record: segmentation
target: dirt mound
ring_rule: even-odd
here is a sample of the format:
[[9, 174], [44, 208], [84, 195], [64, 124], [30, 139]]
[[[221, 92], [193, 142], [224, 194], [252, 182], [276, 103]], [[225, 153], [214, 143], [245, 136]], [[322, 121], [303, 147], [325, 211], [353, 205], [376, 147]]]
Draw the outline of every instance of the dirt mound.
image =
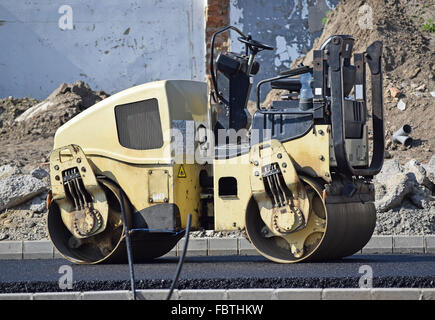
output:
[[[435, 11], [435, 5], [433, 1], [427, 0], [384, 0], [350, 1], [342, 0], [336, 8], [328, 14], [327, 21], [322, 34], [314, 43], [313, 48], [318, 49], [326, 39], [335, 34], [345, 34], [352, 35], [355, 39], [354, 52], [363, 52], [373, 41], [380, 40], [384, 43], [383, 57], [385, 125], [387, 144], [387, 157], [392, 157], [398, 160], [403, 164], [413, 158], [421, 162], [427, 162], [433, 153], [435, 140], [435, 131], [432, 129], [435, 123], [435, 109], [434, 96], [430, 93], [435, 90], [435, 34], [426, 31], [422, 31], [422, 27], [429, 18], [433, 18]], [[410, 148], [405, 148], [391, 142], [391, 135], [404, 124], [412, 125], [413, 131], [412, 136], [414, 141]], [[365, 29], [360, 27], [362, 14], [357, 14], [362, 5], [369, 5], [373, 14], [372, 29]], [[262, 104], [268, 108], [273, 100], [277, 100], [284, 93], [273, 89]], [[294, 67], [300, 63], [311, 66], [312, 60], [312, 49], [307, 55], [296, 60], [291, 67]], [[370, 104], [370, 92], [367, 96]], [[401, 109], [398, 108], [399, 101]]]
[[82, 81], [78, 81], [72, 84], [62, 84], [43, 101], [39, 101], [29, 98], [20, 99], [11, 97], [0, 100], [0, 147], [2, 151], [0, 155], [0, 164], [13, 164], [19, 167], [32, 166], [48, 161], [48, 157], [53, 144], [53, 137], [58, 127], [62, 125], [76, 115], [94, 104], [109, 96], [102, 91], [92, 91], [88, 84]]
[[5, 125], [2, 131], [2, 140], [7, 139], [19, 139], [35, 137], [48, 137], [53, 136], [58, 127], [62, 125], [76, 115], [89, 107], [107, 97], [108, 95], [101, 91], [93, 92], [87, 83], [82, 81], [78, 81], [73, 84], [67, 84], [63, 83], [44, 100], [40, 102], [29, 98], [19, 99], [9, 98], [0, 101], [0, 106], [7, 111], [2, 116]]

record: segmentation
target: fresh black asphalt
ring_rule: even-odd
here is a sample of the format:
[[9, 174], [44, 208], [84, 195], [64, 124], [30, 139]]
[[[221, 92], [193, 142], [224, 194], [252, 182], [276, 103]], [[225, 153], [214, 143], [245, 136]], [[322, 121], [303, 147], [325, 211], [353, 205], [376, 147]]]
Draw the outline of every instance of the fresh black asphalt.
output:
[[[422, 255], [380, 255], [375, 255], [356, 255], [336, 261], [289, 264], [278, 264], [259, 256], [190, 257], [186, 257], [180, 277], [178, 288], [182, 289], [233, 288], [281, 288], [304, 287], [324, 288], [329, 287], [359, 287], [358, 281], [369, 265], [373, 273], [373, 287], [435, 287], [435, 255], [428, 254]], [[75, 265], [63, 259], [53, 260], [0, 260], [0, 293], [15, 292], [60, 291], [58, 283], [60, 276], [59, 269], [62, 265], [71, 265], [73, 273], [73, 291], [129, 289], [129, 270], [127, 264], [95, 265]], [[145, 289], [168, 288], [176, 270], [178, 257], [157, 259], [149, 263], [135, 264], [135, 272], [138, 288]]]

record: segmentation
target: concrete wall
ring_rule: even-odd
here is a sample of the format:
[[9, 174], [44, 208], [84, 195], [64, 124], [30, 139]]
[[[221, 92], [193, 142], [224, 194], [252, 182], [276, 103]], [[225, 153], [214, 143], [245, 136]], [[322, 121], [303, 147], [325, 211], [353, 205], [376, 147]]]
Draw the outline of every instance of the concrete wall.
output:
[[[255, 76], [254, 87], [260, 79], [276, 76], [280, 71], [288, 69], [294, 60], [311, 49], [314, 39], [320, 35], [323, 27], [322, 20], [325, 16], [327, 11], [334, 8], [340, 0], [276, 0], [272, 1], [260, 0], [230, 0], [230, 23], [236, 26], [246, 34], [251, 34], [254, 39], [274, 47], [276, 51], [265, 51], [257, 55], [257, 60], [261, 63], [260, 72]], [[244, 46], [237, 40], [237, 33], [231, 33], [231, 51], [240, 52]], [[263, 90], [261, 99], [264, 99], [271, 87], [266, 84]], [[255, 101], [255, 86], [251, 92], [251, 99]]]
[[14, 96], [18, 97], [29, 96], [36, 98], [44, 98], [62, 82], [70, 82], [82, 80], [90, 84], [93, 89], [98, 89], [113, 93], [137, 84], [160, 79], [184, 79], [205, 80], [205, 29], [204, 22], [205, 0], [36, 0], [0, 0], [0, 97]]

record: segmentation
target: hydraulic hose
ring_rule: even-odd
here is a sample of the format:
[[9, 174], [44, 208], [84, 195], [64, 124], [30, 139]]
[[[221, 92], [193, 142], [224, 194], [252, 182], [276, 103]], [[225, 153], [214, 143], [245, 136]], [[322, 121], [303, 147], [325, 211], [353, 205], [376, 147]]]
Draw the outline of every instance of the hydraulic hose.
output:
[[176, 273], [169, 291], [166, 300], [170, 300], [171, 297], [174, 289], [175, 288], [178, 281], [179, 276], [181, 272], [182, 266], [184, 262], [185, 256], [187, 251], [191, 222], [192, 215], [188, 214], [187, 224], [186, 229], [185, 240], [184, 247], [177, 266]]

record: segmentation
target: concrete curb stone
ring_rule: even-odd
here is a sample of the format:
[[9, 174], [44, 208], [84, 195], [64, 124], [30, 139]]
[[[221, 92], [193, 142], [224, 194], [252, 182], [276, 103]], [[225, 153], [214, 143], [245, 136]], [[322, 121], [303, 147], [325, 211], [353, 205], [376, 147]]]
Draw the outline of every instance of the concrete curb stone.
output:
[[23, 259], [23, 241], [0, 241], [0, 260], [18, 260]]
[[81, 292], [48, 292], [44, 293], [33, 293], [33, 300], [81, 300], [82, 296]]
[[435, 288], [425, 288], [421, 290], [422, 294], [421, 296], [421, 300], [435, 300]]
[[274, 294], [275, 299], [280, 300], [321, 300], [322, 296], [322, 289], [318, 288], [292, 288], [290, 289], [275, 289]]
[[238, 251], [238, 242], [237, 238], [212, 238], [208, 239], [208, 255], [211, 256], [237, 255]]
[[245, 238], [238, 238], [238, 255], [244, 256], [247, 255], [260, 255], [259, 253], [249, 241]]
[[[167, 289], [152, 289], [150, 290], [138, 290], [136, 291], [136, 295], [138, 300], [165, 300], [168, 294], [169, 290]], [[172, 300], [178, 300], [179, 298], [179, 290], [175, 289], [172, 294], [171, 299]]]
[[372, 237], [366, 245], [362, 250], [362, 254], [384, 253], [392, 253], [393, 251], [393, 237], [391, 236], [375, 236], [377, 237]]
[[179, 290], [178, 293], [178, 300], [227, 300], [227, 290], [223, 289], [212, 289], [196, 290], [186, 289], [184, 290]]
[[[367, 244], [358, 254], [408, 254], [412, 253], [425, 254], [435, 254], [435, 235], [417, 236], [400, 236], [373, 236]], [[260, 255], [249, 241], [244, 238], [190, 238], [187, 256], [235, 256]], [[61, 259], [63, 258], [53, 246], [49, 240], [27, 241], [0, 241], [0, 260], [41, 259]], [[162, 257], [176, 257], [181, 255], [185, 240], [181, 239], [177, 245]]]
[[[174, 290], [171, 300], [279, 300], [435, 300], [435, 288], [374, 288], [370, 289], [346, 288], [327, 288], [323, 289], [317, 288], [290, 288], [288, 289], [224, 289]], [[22, 293], [0, 294], [0, 300], [132, 300], [131, 292], [126, 290], [118, 291], [65, 292], [37, 293]], [[151, 290], [137, 290], [137, 300], [165, 300], [168, 293], [168, 289], [153, 289]]]
[[130, 300], [132, 296], [130, 291], [125, 290], [121, 290], [117, 291], [113, 290], [115, 291], [100, 291], [82, 292], [81, 296], [82, 300]]
[[435, 235], [431, 235], [429, 236], [425, 236], [425, 253], [435, 253]]
[[371, 300], [371, 289], [359, 288], [326, 288], [322, 290], [322, 300]]
[[0, 294], [0, 300], [32, 300], [32, 293], [9, 293], [7, 294]]
[[[207, 256], [208, 252], [208, 242], [206, 238], [200, 238], [202, 239], [195, 238], [191, 238], [193, 239], [189, 239], [188, 248], [186, 255], [187, 256]], [[177, 256], [181, 256], [184, 246], [185, 240], [183, 237], [178, 243]]]
[[395, 288], [377, 288], [371, 290], [372, 298], [374, 300], [420, 300], [421, 296], [421, 289], [415, 288], [401, 288], [399, 291]]
[[393, 239], [393, 253], [424, 253], [424, 240], [423, 236], [394, 236]]
[[272, 300], [274, 289], [228, 289], [227, 292], [227, 299], [230, 300]]
[[23, 259], [53, 259], [54, 257], [54, 248], [52, 244], [49, 240], [39, 240], [37, 241], [24, 241], [23, 244]]

